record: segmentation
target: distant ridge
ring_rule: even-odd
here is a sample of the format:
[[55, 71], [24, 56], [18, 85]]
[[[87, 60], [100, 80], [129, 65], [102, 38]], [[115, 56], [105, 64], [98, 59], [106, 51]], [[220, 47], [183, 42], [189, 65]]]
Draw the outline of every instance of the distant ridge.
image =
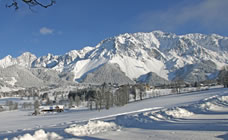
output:
[[[160, 31], [155, 31], [147, 33], [132, 33], [134, 34], [127, 33], [106, 39], [102, 41], [94, 47], [86, 47], [80, 50], [73, 50], [65, 54], [56, 56], [57, 55], [49, 54], [38, 58], [34, 55], [28, 52], [24, 53], [20, 56], [16, 58], [12, 58], [10, 55], [0, 60], [0, 68], [5, 69], [11, 66], [16, 65], [23, 67], [30, 71], [31, 69], [38, 68], [43, 68], [42, 73], [46, 73], [44, 69], [57, 71], [52, 77], [55, 81], [68, 80], [76, 82], [78, 81], [92, 84], [101, 83], [106, 81], [112, 83], [116, 82], [121, 84], [134, 83], [134, 81], [142, 81], [142, 76], [145, 75], [152, 77], [147, 79], [152, 85], [163, 81], [170, 81], [176, 79], [177, 77], [189, 82], [193, 82], [198, 81], [216, 78], [216, 73], [220, 68], [228, 63], [228, 37], [224, 37], [219, 35], [214, 34], [208, 35], [196, 33], [195, 34], [177, 35], [172, 33], [168, 33]], [[36, 77], [44, 81], [48, 79], [42, 79], [43, 76], [37, 75], [34, 71], [32, 74]]]

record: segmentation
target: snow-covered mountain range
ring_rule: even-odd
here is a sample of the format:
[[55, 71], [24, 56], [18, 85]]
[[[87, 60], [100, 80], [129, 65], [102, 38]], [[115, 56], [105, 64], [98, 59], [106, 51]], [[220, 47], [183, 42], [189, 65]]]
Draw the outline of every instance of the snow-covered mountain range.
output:
[[[54, 70], [57, 74], [54, 76], [66, 81], [70, 81], [90, 83], [114, 82], [127, 83], [133, 83], [142, 79], [142, 81], [152, 81], [156, 86], [156, 80], [145, 80], [148, 74], [150, 79], [156, 76], [156, 79], [161, 79], [164, 81], [170, 81], [176, 79], [176, 78], [191, 82], [197, 81], [201, 81], [215, 78], [220, 68], [228, 63], [228, 37], [224, 37], [216, 34], [207, 35], [195, 33], [195, 34], [180, 35], [158, 31], [155, 31], [147, 33], [135, 33], [131, 34], [127, 33], [106, 39], [102, 41], [94, 47], [86, 47], [80, 50], [73, 50], [63, 55], [56, 55], [50, 54], [38, 58], [34, 55], [28, 52], [27, 52], [16, 58], [12, 58], [10, 55], [0, 60], [0, 65], [1, 69], [6, 69], [11, 66], [16, 65], [28, 70], [39, 79], [46, 81], [45, 76], [36, 76], [47, 71]], [[1, 80], [4, 76], [3, 72], [0, 73]], [[14, 75], [14, 81], [17, 80], [18, 75]], [[41, 72], [33, 72], [38, 70]]]

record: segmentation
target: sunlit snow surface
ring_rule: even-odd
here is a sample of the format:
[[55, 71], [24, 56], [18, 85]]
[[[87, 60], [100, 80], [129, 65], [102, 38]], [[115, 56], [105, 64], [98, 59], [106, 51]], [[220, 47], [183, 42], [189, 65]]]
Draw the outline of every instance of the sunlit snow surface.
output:
[[[0, 113], [1, 122], [0, 139], [4, 139], [5, 138], [18, 140], [31, 139], [36, 140], [40, 138], [51, 140], [54, 139], [141, 139], [198, 139], [217, 139], [221, 138], [226, 139], [228, 126], [227, 124], [228, 104], [228, 90], [226, 89], [218, 88], [205, 91], [188, 93], [189, 94], [173, 95], [165, 96], [132, 103], [120, 108], [112, 108], [109, 110], [96, 111], [76, 110], [72, 112], [65, 112], [61, 114], [55, 114], [36, 116], [29, 116], [24, 112], [19, 111], [5, 112]], [[161, 108], [154, 107], [160, 104]], [[21, 122], [26, 122], [27, 124], [22, 125]], [[33, 127], [35, 123], [38, 127]], [[11, 129], [13, 128], [21, 128], [19, 129]]]
[[[177, 76], [178, 76], [176, 72], [178, 69], [185, 68], [185, 70], [191, 66], [189, 70], [192, 68], [197, 69], [197, 65], [201, 65], [202, 62], [206, 61], [210, 61], [214, 69], [215, 70], [208, 73], [203, 73], [199, 76], [213, 77], [215, 71], [220, 69], [223, 65], [228, 64], [227, 57], [228, 59], [228, 37], [213, 34], [211, 35], [197, 34], [199, 33], [183, 35], [180, 36], [172, 33], [168, 33], [160, 31], [155, 31], [147, 33], [135, 33], [131, 34], [127, 33], [123, 34], [103, 40], [94, 47], [86, 47], [80, 50], [73, 50], [63, 55], [59, 55], [47, 54], [46, 56], [42, 56], [38, 58], [34, 55], [28, 52], [24, 53], [20, 56], [16, 58], [8, 56], [0, 60], [0, 68], [5, 68], [16, 64], [28, 68], [46, 68], [58, 71], [64, 73], [72, 73], [72, 79], [77, 80], [81, 79], [89, 73], [93, 72], [106, 63], [114, 63], [119, 65], [121, 71], [132, 80], [148, 73], [153, 72], [165, 79], [171, 80]], [[194, 71], [187, 71], [183, 75], [190, 73], [194, 75]], [[183, 79], [187, 79], [184, 76]]]
[[[59, 140], [63, 139], [62, 137], [57, 134], [53, 132], [49, 133], [48, 131], [47, 134], [44, 130], [40, 129], [41, 130], [34, 131], [36, 132], [32, 135], [28, 133], [23, 135], [24, 136], [18, 136], [13, 138], [13, 140]], [[6, 137], [4, 140], [8, 140]]]
[[120, 127], [114, 123], [112, 122], [96, 121], [89, 121], [89, 122], [83, 125], [79, 125], [75, 124], [76, 125], [71, 125], [70, 127], [65, 129], [64, 131], [67, 133], [74, 134], [72, 135], [79, 136], [84, 136], [96, 134], [101, 133], [105, 133], [103, 132], [118, 130]]

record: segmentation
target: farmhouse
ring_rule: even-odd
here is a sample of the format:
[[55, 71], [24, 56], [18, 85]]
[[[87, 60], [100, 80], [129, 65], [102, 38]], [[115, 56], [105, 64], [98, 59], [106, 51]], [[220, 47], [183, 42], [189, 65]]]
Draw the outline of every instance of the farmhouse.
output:
[[52, 106], [40, 106], [39, 108], [40, 112], [63, 112], [64, 110], [64, 105], [54, 105]]

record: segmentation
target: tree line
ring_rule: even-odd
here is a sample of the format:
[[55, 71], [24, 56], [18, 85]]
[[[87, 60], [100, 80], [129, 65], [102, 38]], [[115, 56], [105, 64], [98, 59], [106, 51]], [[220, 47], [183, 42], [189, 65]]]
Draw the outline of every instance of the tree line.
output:
[[112, 89], [107, 83], [105, 83], [100, 86], [96, 87], [92, 87], [84, 89], [80, 89], [75, 91], [70, 91], [68, 95], [68, 97], [70, 104], [76, 104], [77, 106], [82, 102], [87, 102], [87, 106], [88, 106], [90, 110], [97, 109], [95, 110], [108, 109], [114, 106], [123, 106], [129, 103], [130, 97], [131, 96], [133, 96], [133, 98], [136, 102], [137, 98], [137, 97], [141, 100], [146, 96], [145, 87], [142, 85], [123, 85], [116, 89]]

